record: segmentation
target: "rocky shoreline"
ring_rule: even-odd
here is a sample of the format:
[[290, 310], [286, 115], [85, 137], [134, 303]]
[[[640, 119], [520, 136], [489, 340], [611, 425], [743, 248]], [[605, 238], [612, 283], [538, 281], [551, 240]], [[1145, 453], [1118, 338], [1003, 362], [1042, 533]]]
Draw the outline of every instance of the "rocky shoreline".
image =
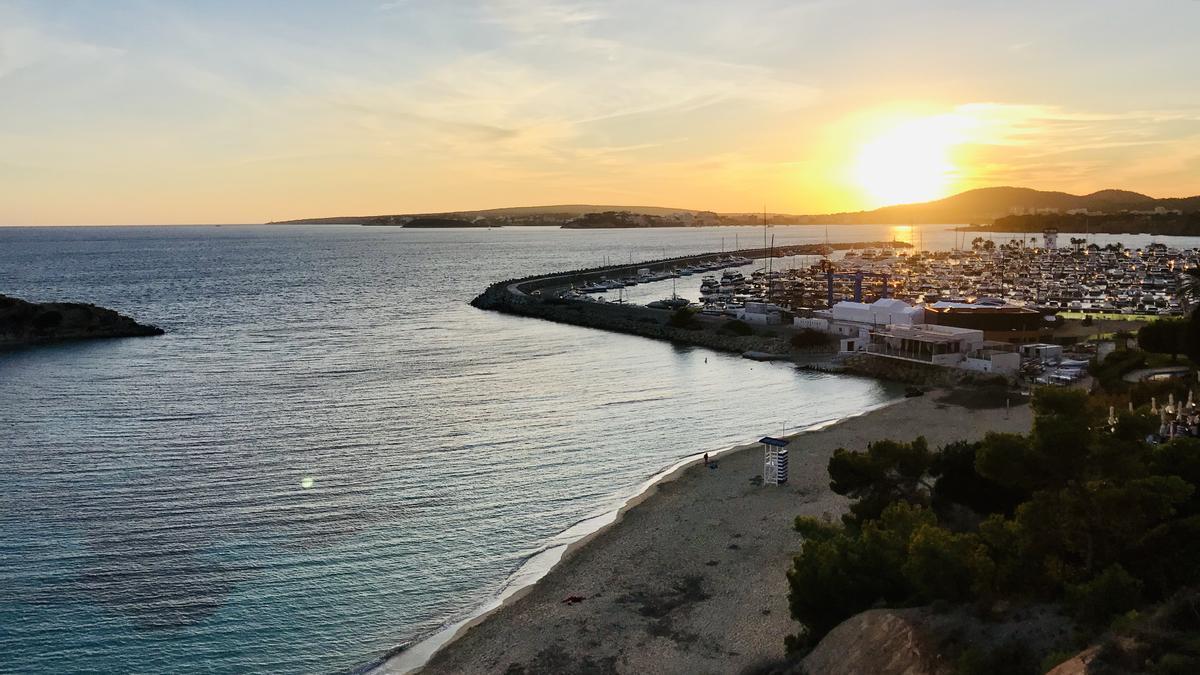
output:
[[162, 335], [165, 331], [158, 327], [138, 322], [113, 310], [84, 303], [34, 303], [0, 294], [0, 350], [12, 349], [40, 344], [74, 340], [151, 336]]

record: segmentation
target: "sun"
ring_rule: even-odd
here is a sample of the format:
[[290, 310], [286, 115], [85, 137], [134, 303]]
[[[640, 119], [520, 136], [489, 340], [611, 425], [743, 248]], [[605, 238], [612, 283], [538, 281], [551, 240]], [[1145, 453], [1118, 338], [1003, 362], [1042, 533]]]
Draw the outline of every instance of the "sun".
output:
[[854, 169], [854, 180], [873, 206], [928, 201], [946, 196], [960, 174], [952, 159], [952, 150], [964, 140], [961, 121], [951, 114], [908, 120], [891, 126], [860, 146]]

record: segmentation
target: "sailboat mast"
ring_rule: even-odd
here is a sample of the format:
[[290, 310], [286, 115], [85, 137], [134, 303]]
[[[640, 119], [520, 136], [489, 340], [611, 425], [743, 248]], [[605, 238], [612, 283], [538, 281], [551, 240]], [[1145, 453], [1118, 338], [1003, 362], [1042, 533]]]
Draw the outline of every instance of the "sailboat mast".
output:
[[773, 287], [771, 275], [773, 271], [773, 259], [774, 239], [774, 235], [771, 235], [770, 248], [768, 252], [768, 260], [767, 285], [768, 289], [767, 298], [768, 303], [770, 303], [772, 299], [772, 293]]
[[764, 203], [763, 210], [763, 223], [764, 233], [763, 248], [766, 249], [767, 247], [767, 221], [765, 205]]

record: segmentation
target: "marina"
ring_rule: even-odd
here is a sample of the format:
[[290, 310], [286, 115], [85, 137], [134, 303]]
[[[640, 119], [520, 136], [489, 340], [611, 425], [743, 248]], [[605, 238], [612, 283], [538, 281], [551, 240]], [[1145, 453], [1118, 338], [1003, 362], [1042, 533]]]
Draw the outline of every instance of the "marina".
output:
[[[775, 261], [726, 258], [700, 267], [707, 272], [725, 269], [724, 275], [706, 275], [692, 301], [697, 309], [730, 309], [751, 301], [771, 302], [794, 312], [828, 308], [843, 300], [859, 302], [893, 298], [944, 310], [987, 307], [1019, 307], [1076, 318], [1086, 314], [1128, 317], [1135, 320], [1182, 316], [1185, 310], [1178, 296], [1178, 273], [1200, 265], [1200, 248], [1175, 248], [1157, 242], [1138, 249], [1110, 243], [1106, 246], [1076, 246], [1068, 248], [1022, 245], [936, 251], [911, 251], [907, 248], [885, 247], [795, 255], [780, 253]], [[593, 284], [577, 289], [564, 289], [558, 297], [578, 300], [582, 294], [601, 294], [624, 286]], [[696, 266], [662, 272], [637, 280], [646, 283], [696, 274]], [[754, 266], [753, 271], [727, 269]]]

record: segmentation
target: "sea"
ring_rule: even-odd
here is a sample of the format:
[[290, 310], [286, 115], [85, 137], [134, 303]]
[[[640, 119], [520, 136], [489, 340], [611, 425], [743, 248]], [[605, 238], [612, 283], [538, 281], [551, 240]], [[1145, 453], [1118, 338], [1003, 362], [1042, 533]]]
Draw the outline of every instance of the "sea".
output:
[[[521, 228], [437, 230], [345, 225], [0, 228], [0, 293], [35, 301], [81, 301], [108, 307], [166, 329], [164, 336], [57, 344], [0, 354], [0, 672], [328, 673], [365, 671], [389, 654], [440, 632], [535, 577], [530, 566], [621, 506], [656, 474], [688, 457], [858, 414], [903, 395], [893, 385], [612, 333], [477, 310], [467, 302], [492, 282], [536, 273], [718, 250], [823, 241], [920, 240], [926, 248], [948, 248], [959, 238], [943, 226], [921, 228], [874, 226], [588, 230]], [[632, 300], [698, 294], [698, 277], [637, 286]]]

